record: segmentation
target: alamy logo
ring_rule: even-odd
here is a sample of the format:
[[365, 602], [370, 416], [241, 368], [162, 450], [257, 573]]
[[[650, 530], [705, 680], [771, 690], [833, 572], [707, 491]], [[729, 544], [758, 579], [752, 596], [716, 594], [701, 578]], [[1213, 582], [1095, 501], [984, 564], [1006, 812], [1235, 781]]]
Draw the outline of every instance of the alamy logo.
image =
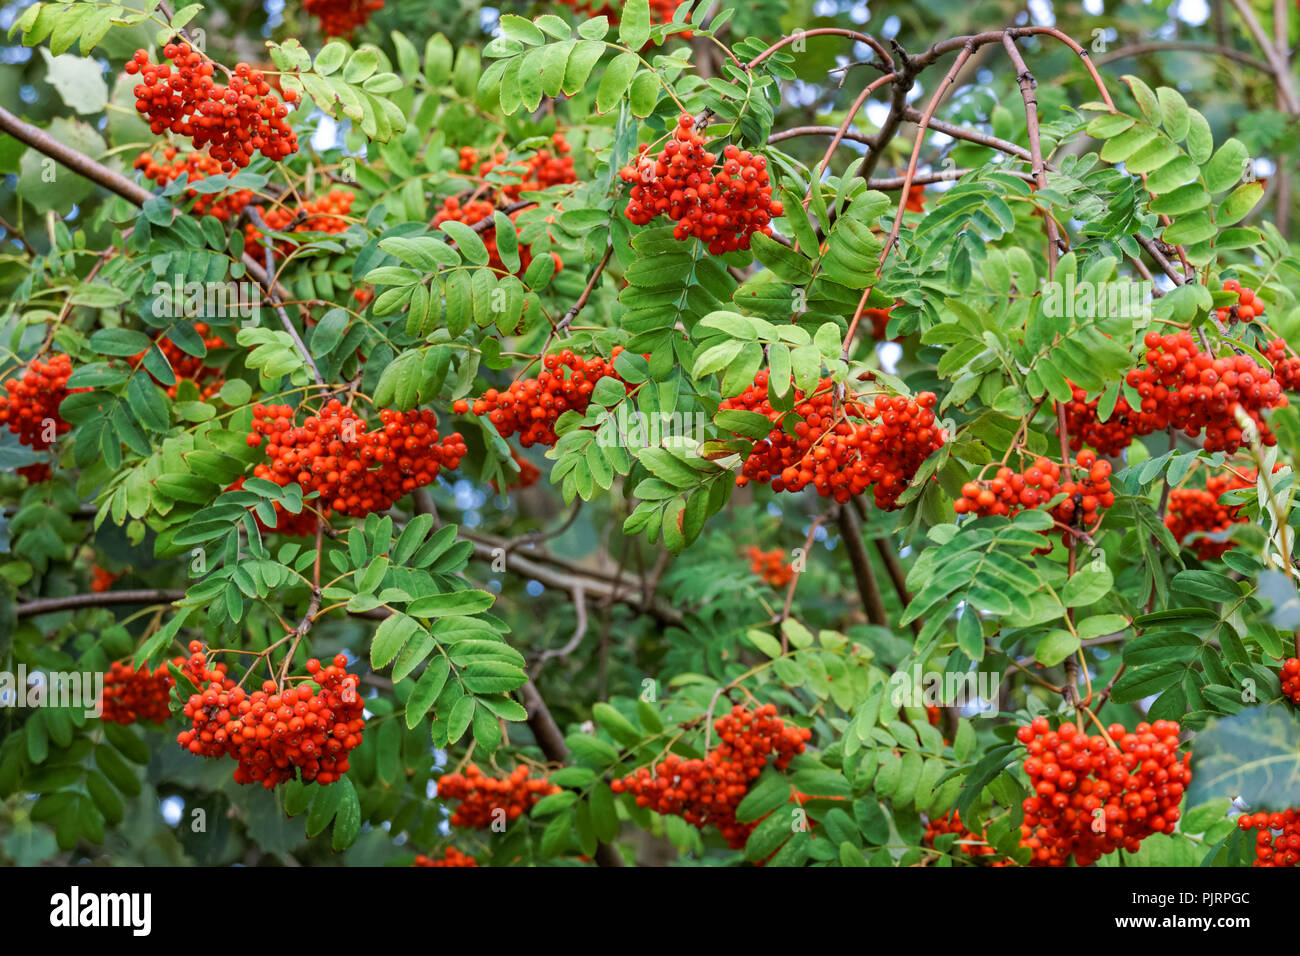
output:
[[1154, 284], [1149, 281], [1118, 280], [1097, 282], [1077, 281], [1073, 274], [1067, 273], [1064, 282], [1056, 280], [1043, 283], [1043, 313], [1050, 317], [1083, 318], [1101, 317], [1107, 318], [1151, 319], [1151, 303], [1154, 298]]
[[941, 706], [958, 708], [968, 717], [997, 715], [999, 709], [997, 701], [1001, 679], [1001, 674], [982, 671], [978, 672], [950, 673], [931, 671], [922, 672], [918, 666], [894, 673], [889, 680], [891, 691], [890, 702], [893, 707]]
[[170, 282], [157, 280], [151, 290], [154, 297], [152, 311], [156, 318], [218, 318], [241, 317], [247, 319], [259, 317], [261, 306], [260, 295], [256, 284], [242, 281], [207, 282], [185, 281], [183, 275], [175, 274]]
[[81, 893], [78, 886], [73, 885], [68, 893], [56, 893], [51, 898], [50, 926], [61, 928], [96, 927], [129, 927], [135, 936], [149, 936], [151, 929], [151, 893]]
[[104, 676], [102, 672], [28, 672], [25, 665], [20, 664], [17, 673], [0, 670], [0, 707], [34, 708], [41, 707], [64, 708], [83, 708], [87, 717], [99, 718], [102, 714]]

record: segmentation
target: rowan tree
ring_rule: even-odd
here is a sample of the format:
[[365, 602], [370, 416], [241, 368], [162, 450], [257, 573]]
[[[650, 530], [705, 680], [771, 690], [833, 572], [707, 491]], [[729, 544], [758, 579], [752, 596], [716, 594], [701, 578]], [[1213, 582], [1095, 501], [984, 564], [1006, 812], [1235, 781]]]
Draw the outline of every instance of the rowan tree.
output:
[[[581, 865], [1294, 866], [1300, 858], [1300, 600], [1295, 540], [1300, 261], [1289, 239], [1296, 114], [1291, 10], [1238, 0], [1201, 25], [1153, 7], [1060, 11], [1051, 24], [1013, 4], [717, 3], [514, 4], [468, 16], [463, 5], [308, 1], [269, 15], [253, 4], [34, 2], [15, 15], [4, 70], [0, 399], [0, 648], [7, 677], [0, 747], [0, 856], [13, 862], [326, 863], [439, 866]], [[100, 675], [89, 701], [24, 676]]]

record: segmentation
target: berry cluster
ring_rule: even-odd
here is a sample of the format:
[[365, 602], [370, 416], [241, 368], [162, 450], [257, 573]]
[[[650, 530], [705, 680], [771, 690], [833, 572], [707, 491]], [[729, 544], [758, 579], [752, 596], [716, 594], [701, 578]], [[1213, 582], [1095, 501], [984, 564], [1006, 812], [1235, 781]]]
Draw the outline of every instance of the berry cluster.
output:
[[102, 593], [108, 591], [121, 574], [108, 571], [96, 565], [91, 568], [92, 575], [91, 588], [92, 592], [97, 593]]
[[459, 800], [460, 804], [452, 814], [449, 821], [451, 826], [472, 829], [488, 829], [498, 818], [498, 811], [503, 811], [508, 821], [513, 821], [531, 810], [532, 806], [545, 796], [559, 792], [560, 788], [544, 777], [534, 779], [526, 766], [518, 766], [508, 777], [496, 778], [484, 775], [476, 765], [470, 764], [463, 773], [448, 773], [439, 778], [437, 784], [437, 798]]
[[[205, 149], [225, 173], [248, 166], [256, 151], [277, 162], [298, 150], [297, 137], [286, 121], [288, 108], [279, 102], [261, 71], [239, 62], [227, 86], [214, 82], [215, 63], [185, 42], [166, 44], [162, 54], [174, 64], [152, 64], [146, 50], [138, 50], [124, 68], [129, 75], [139, 74], [142, 82], [135, 86], [136, 110], [148, 119], [154, 136], [168, 131], [191, 138], [195, 149]], [[297, 95], [290, 91], [283, 93], [287, 104], [294, 101]]]
[[[537, 377], [515, 382], [507, 390], [488, 389], [483, 396], [471, 402], [462, 399], [454, 402], [453, 411], [458, 414], [486, 415], [499, 433], [506, 439], [518, 433], [524, 448], [537, 444], [552, 446], [558, 441], [553, 426], [564, 411], [586, 412], [596, 383], [606, 377], [618, 378], [613, 362], [622, 351], [622, 347], [614, 347], [610, 361], [596, 357], [584, 359], [567, 349], [543, 358], [543, 370]], [[564, 369], [570, 370], [566, 379]]]
[[1290, 698], [1296, 706], [1300, 706], [1300, 658], [1287, 658], [1283, 663], [1280, 673], [1283, 695]]
[[1242, 286], [1237, 280], [1227, 280], [1223, 286], [1223, 290], [1238, 293], [1238, 302], [1228, 307], [1222, 307], [1217, 310], [1217, 315], [1220, 322], [1229, 325], [1238, 322], [1250, 322], [1263, 315], [1264, 311], [1264, 305], [1253, 290]]
[[1088, 529], [1096, 525], [1101, 509], [1112, 507], [1115, 499], [1110, 483], [1111, 465], [1107, 460], [1100, 460], [1089, 449], [1077, 454], [1075, 467], [1080, 476], [1062, 478], [1062, 466], [1046, 458], [1039, 458], [1023, 474], [1001, 466], [991, 481], [969, 481], [962, 486], [962, 496], [954, 502], [954, 510], [959, 514], [1011, 516], [1022, 510], [1040, 508], [1059, 494], [1066, 497], [1050, 510], [1052, 515], [1063, 526]]
[[[486, 219], [491, 219], [496, 209], [494, 203], [476, 198], [463, 203], [455, 196], [445, 198], [431, 225], [436, 227], [447, 221], [456, 221], [472, 226]], [[495, 232], [495, 225], [484, 229], [480, 236], [489, 254], [489, 267], [502, 273], [507, 271], [499, 252]], [[522, 275], [532, 261], [531, 245], [518, 243], [520, 266], [518, 274]], [[562, 266], [560, 258], [552, 253], [558, 271]], [[509, 215], [512, 222], [518, 218], [519, 210]]]
[[[956, 839], [952, 845], [954, 850], [959, 850], [967, 856], [976, 859], [998, 856], [994, 847], [988, 844], [983, 834], [977, 835], [964, 826], [957, 811], [954, 810], [944, 816], [928, 820], [924, 837], [924, 845], [933, 848], [935, 838], [945, 834], [956, 834]], [[1007, 861], [987, 861], [994, 866], [1008, 866]]]
[[1261, 417], [1263, 410], [1288, 404], [1282, 388], [1269, 369], [1260, 366], [1245, 354], [1219, 359], [1201, 351], [1187, 331], [1165, 336], [1151, 330], [1144, 339], [1147, 350], [1142, 367], [1128, 371], [1127, 382], [1141, 397], [1141, 406], [1134, 410], [1121, 395], [1108, 421], [1099, 421], [1098, 400], [1088, 401], [1084, 391], [1076, 387], [1065, 409], [1072, 447], [1077, 451], [1085, 442], [1107, 455], [1119, 455], [1136, 436], [1149, 435], [1169, 428], [1181, 430], [1189, 437], [1198, 437], [1203, 430], [1205, 450], [1233, 453], [1242, 445], [1242, 431], [1236, 416], [1242, 412], [1256, 424], [1263, 445], [1276, 445], [1276, 438]]
[[161, 663], [152, 673], [146, 665], [136, 670], [132, 663], [113, 662], [105, 677], [102, 704], [102, 719], [124, 725], [131, 724], [139, 720], [162, 724], [170, 717], [169, 698], [174, 681], [166, 665]]
[[[1229, 491], [1254, 486], [1256, 473], [1253, 469], [1239, 474], [1229, 471], [1207, 478], [1205, 489], [1186, 488], [1172, 489], [1169, 494], [1165, 524], [1180, 544], [1190, 535], [1197, 532], [1208, 533], [1222, 532], [1246, 520], [1239, 512], [1239, 507], [1220, 504], [1220, 496]], [[1195, 540], [1195, 550], [1199, 560], [1206, 561], [1220, 557], [1233, 546], [1231, 541], [1216, 541], [1204, 536]]]
[[66, 389], [66, 383], [72, 371], [70, 357], [60, 353], [46, 362], [36, 359], [31, 362], [21, 376], [15, 376], [4, 383], [6, 394], [0, 396], [0, 424], [7, 424], [9, 431], [17, 435], [19, 442], [36, 450], [47, 450], [57, 436], [68, 432], [72, 427], [59, 416], [59, 406], [70, 393], [87, 389]]
[[1035, 793], [1023, 802], [1022, 844], [1034, 851], [1030, 866], [1065, 866], [1072, 855], [1079, 866], [1090, 865], [1103, 855], [1121, 848], [1136, 853], [1143, 839], [1154, 833], [1172, 834], [1180, 815], [1179, 805], [1190, 778], [1190, 755], [1177, 756], [1179, 725], [1171, 721], [1140, 722], [1132, 733], [1119, 724], [1111, 724], [1107, 731], [1114, 743], [1099, 735], [1089, 736], [1068, 722], [1053, 733], [1046, 717], [1039, 717], [1016, 732], [1029, 751], [1023, 765]]
[[706, 244], [711, 255], [750, 248], [751, 237], [756, 231], [770, 236], [772, 219], [783, 214], [782, 203], [773, 200], [766, 159], [728, 144], [724, 149], [722, 166], [715, 170], [716, 154], [705, 150], [703, 137], [694, 129], [694, 119], [688, 114], [682, 114], [672, 135], [659, 155], [650, 155], [648, 143], [641, 146], [637, 158], [619, 172], [622, 180], [633, 184], [624, 214], [632, 224], [645, 225], [661, 214], [677, 223], [673, 235], [680, 241], [692, 235]]
[[872, 336], [877, 341], [885, 341], [887, 337], [887, 327], [891, 317], [892, 306], [885, 308], [867, 308], [863, 314], [872, 322]]
[[365, 420], [334, 398], [299, 426], [294, 425], [295, 412], [289, 405], [255, 406], [248, 444], [256, 448], [265, 436], [269, 463], [257, 464], [254, 475], [284, 486], [297, 481], [305, 493], [319, 492], [322, 515], [328, 517], [333, 512], [358, 517], [388, 510], [400, 497], [432, 482], [440, 468], [457, 469], [467, 449], [459, 432], [441, 438], [436, 428], [436, 416], [430, 410], [399, 412], [388, 409], [380, 410], [381, 427], [367, 432]]
[[738, 822], [734, 812], [747, 793], [750, 783], [760, 775], [771, 757], [777, 770], [784, 770], [796, 754], [802, 753], [811, 735], [810, 729], [787, 726], [776, 716], [776, 707], [768, 703], [751, 712], [738, 705], [713, 724], [721, 743], [703, 759], [685, 759], [670, 753], [663, 762], [652, 768], [641, 768], [627, 777], [610, 783], [614, 793], [631, 792], [638, 805], [666, 815], [677, 815], [698, 828], [713, 824], [732, 848], [742, 848], [756, 824]]
[[1285, 811], [1272, 813], [1262, 812], [1253, 814], [1245, 813], [1237, 818], [1237, 823], [1241, 830], [1246, 831], [1253, 828], [1257, 830], [1255, 867], [1295, 867], [1300, 864], [1300, 809], [1289, 808]]
[[[222, 174], [221, 164], [206, 153], [190, 152], [178, 159], [178, 151], [169, 145], [163, 150], [161, 161], [148, 151], [141, 152], [134, 162], [133, 168], [142, 171], [144, 176], [161, 187], [181, 178], [190, 183]], [[210, 215], [222, 222], [228, 222], [240, 214], [254, 199], [254, 194], [250, 189], [224, 191], [216, 194], [201, 194], [193, 190], [187, 191], [187, 197], [195, 200], [193, 211], [196, 216]]]
[[481, 161], [478, 152], [470, 146], [460, 149], [459, 168], [467, 173], [477, 168], [477, 175], [484, 177], [496, 169], [499, 176], [508, 176], [511, 181], [498, 187], [499, 201], [505, 203], [517, 201], [523, 192], [541, 191], [554, 185], [573, 183], [577, 181], [573, 158], [568, 155], [572, 148], [562, 133], [552, 135], [553, 152], [549, 149], [540, 149], [526, 160], [507, 163], [509, 154], [505, 151], [499, 151]]
[[442, 857], [436, 857], [432, 858], [422, 854], [417, 855], [412, 866], [417, 867], [478, 867], [477, 859], [463, 853], [453, 846], [449, 846]]
[[789, 584], [795, 573], [793, 567], [784, 561], [785, 553], [779, 548], [763, 551], [754, 545], [747, 549], [752, 571], [774, 588], [781, 588]]
[[329, 37], [349, 37], [357, 29], [365, 25], [373, 13], [384, 7], [384, 0], [304, 0], [303, 7], [304, 11], [320, 19], [322, 32]]
[[[295, 211], [283, 206], [278, 206], [268, 211], [259, 206], [256, 210], [270, 230], [277, 232], [338, 234], [345, 231], [349, 225], [344, 217], [349, 215], [356, 195], [348, 190], [336, 188], [325, 195], [305, 202]], [[262, 255], [260, 242], [264, 235], [253, 223], [245, 223], [245, 242], [250, 252], [260, 260]], [[275, 245], [277, 254], [286, 255], [297, 246], [292, 240], [282, 240]]]
[[905, 203], [905, 211], [919, 213], [924, 211], [925, 193], [925, 187], [923, 183], [910, 186]]
[[[317, 529], [318, 519], [316, 512], [306, 507], [300, 512], [295, 514], [284, 509], [279, 502], [271, 502], [277, 521], [272, 527], [265, 524], [255, 509], [252, 513], [259, 529], [265, 533], [278, 533], [293, 537], [309, 537], [314, 535]], [[235, 491], [243, 489], [246, 479], [243, 475], [224, 490]]]
[[1289, 350], [1284, 339], [1276, 339], [1269, 342], [1264, 353], [1265, 357], [1273, 367], [1273, 377], [1280, 384], [1284, 391], [1300, 391], [1300, 357]]
[[[206, 364], [205, 357], [194, 356], [184, 351], [164, 334], [155, 339], [155, 343], [168, 361], [177, 380], [175, 384], [164, 388], [170, 398], [176, 399], [181, 380], [186, 379], [194, 382], [204, 399], [213, 397], [225, 383], [221, 370]], [[221, 337], [213, 334], [208, 323], [194, 323], [193, 331], [203, 338], [204, 347], [208, 350], [224, 348], [226, 344]], [[147, 353], [142, 351], [129, 359], [131, 366], [138, 366]]]
[[773, 409], [768, 399], [768, 371], [759, 371], [753, 384], [738, 396], [724, 400], [719, 408], [749, 410], [768, 417], [773, 427], [767, 438], [756, 442], [735, 482], [742, 487], [750, 481], [771, 485], [774, 491], [799, 492], [811, 483], [822, 497], [832, 496], [841, 504], [872, 486], [876, 505], [883, 510], [893, 510], [921, 463], [947, 440], [944, 431], [938, 427], [932, 409], [937, 396], [923, 391], [915, 399], [878, 393], [872, 402], [851, 395], [838, 408], [833, 400], [834, 387], [830, 379], [823, 379], [810, 397], [797, 388], [794, 393], [796, 421], [793, 438], [782, 425], [785, 413]]
[[228, 677], [224, 664], [209, 665], [198, 641], [190, 642], [191, 655], [183, 665], [201, 691], [190, 696], [183, 711], [193, 727], [178, 734], [178, 742], [192, 753], [209, 758], [231, 757], [239, 761], [233, 779], [242, 785], [258, 781], [268, 789], [294, 778], [326, 784], [337, 781], [349, 768], [348, 754], [361, 743], [364, 724], [364, 703], [357, 691], [358, 678], [346, 672], [347, 657], [337, 654], [332, 663], [323, 667], [317, 659], [308, 660], [306, 667], [316, 688], [305, 682], [280, 691], [274, 681], [264, 681], [262, 689], [248, 694]]

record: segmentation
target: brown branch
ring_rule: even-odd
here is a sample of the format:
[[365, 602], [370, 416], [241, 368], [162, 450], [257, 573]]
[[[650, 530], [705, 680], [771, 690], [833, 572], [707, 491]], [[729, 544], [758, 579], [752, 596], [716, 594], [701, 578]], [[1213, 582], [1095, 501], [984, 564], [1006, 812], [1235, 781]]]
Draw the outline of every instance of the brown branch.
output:
[[[540, 748], [549, 760], [561, 764], [567, 762], [569, 751], [563, 734], [534, 683], [530, 680], [519, 689], [520, 697], [528, 714], [527, 722]], [[621, 854], [612, 845], [599, 843], [595, 856], [598, 866], [609, 867], [620, 867], [626, 865]]]
[[185, 591], [170, 589], [137, 589], [33, 599], [16, 605], [17, 618], [30, 617], [67, 610], [101, 606], [139, 604], [173, 603], [185, 597]]
[[1128, 45], [1098, 56], [1094, 61], [1099, 66], [1127, 57], [1160, 52], [1193, 52], [1223, 57], [1272, 75], [1273, 71], [1269, 64], [1234, 48], [1217, 44], [1182, 41], [1162, 41]]
[[607, 244], [606, 249], [602, 257], [595, 267], [583, 291], [579, 297], [560, 319], [555, 328], [557, 332], [567, 332], [568, 327], [581, 311], [587, 302], [612, 255], [613, 248], [612, 241]]
[[889, 621], [879, 589], [863, 542], [862, 531], [853, 508], [840, 508], [838, 519], [841, 535], [845, 543], [859, 593], [868, 619], [874, 626], [889, 627]]

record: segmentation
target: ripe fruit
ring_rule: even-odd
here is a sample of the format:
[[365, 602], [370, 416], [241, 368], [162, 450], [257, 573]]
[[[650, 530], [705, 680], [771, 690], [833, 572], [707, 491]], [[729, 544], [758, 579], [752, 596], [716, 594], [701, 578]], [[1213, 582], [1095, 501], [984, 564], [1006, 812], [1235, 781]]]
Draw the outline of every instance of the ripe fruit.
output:
[[488, 829], [500, 816], [502, 810], [507, 821], [512, 821], [527, 813], [538, 800], [561, 790], [544, 777], [532, 778], [526, 766], [517, 766], [507, 778], [495, 778], [484, 775], [476, 765], [470, 764], [463, 773], [447, 773], [437, 780], [437, 796], [441, 799], [459, 800], [460, 804], [452, 814], [449, 822], [451, 826], [472, 829]]
[[33, 360], [22, 375], [11, 378], [5, 382], [6, 395], [0, 395], [0, 423], [7, 424], [10, 432], [16, 434], [20, 443], [37, 450], [48, 449], [56, 436], [67, 433], [71, 426], [59, 417], [58, 407], [69, 392], [65, 385], [72, 371], [70, 357], [59, 353], [47, 363], [37, 359]]
[[357, 29], [365, 25], [373, 13], [383, 8], [384, 4], [383, 0], [304, 0], [303, 7], [305, 12], [320, 19], [322, 32], [328, 37], [348, 38]]
[[1059, 495], [1066, 496], [1049, 511], [1061, 526], [1089, 531], [1100, 521], [1100, 509], [1112, 507], [1115, 500], [1110, 484], [1111, 464], [1098, 458], [1091, 450], [1084, 450], [1079, 453], [1068, 477], [1061, 481], [1062, 467], [1049, 459], [1040, 457], [1022, 474], [1003, 465], [991, 481], [978, 480], [966, 482], [962, 489], [962, 496], [954, 501], [954, 510], [959, 514], [970, 514], [980, 517], [992, 515], [1011, 516], [1025, 509], [1037, 509]]
[[97, 593], [102, 593], [108, 591], [116, 580], [121, 577], [121, 573], [113, 573], [96, 565], [91, 568], [92, 574], [91, 591]]
[[1223, 290], [1238, 293], [1238, 302], [1232, 306], [1219, 308], [1216, 313], [1220, 322], [1229, 325], [1239, 322], [1250, 322], [1263, 315], [1264, 305], [1252, 289], [1243, 287], [1236, 279], [1224, 281]]
[[[762, 371], [741, 395], [724, 400], [718, 408], [751, 410], [768, 418], [773, 427], [767, 438], [756, 442], [735, 482], [741, 487], [751, 481], [772, 486], [774, 491], [799, 492], [811, 483], [820, 495], [843, 503], [871, 486], [877, 507], [892, 511], [921, 463], [947, 439], [944, 431], [938, 427], [932, 409], [937, 396], [925, 391], [912, 398], [876, 393], [872, 399], [850, 393], [841, 405], [834, 402], [834, 383], [824, 378], [811, 396], [795, 388], [793, 414], [774, 410], [768, 398], [768, 371]], [[786, 413], [795, 415], [793, 438], [784, 427]]]
[[1282, 387], [1284, 391], [1293, 391], [1300, 390], [1300, 358], [1290, 351], [1284, 339], [1277, 339], [1269, 342], [1264, 354], [1266, 359], [1272, 364], [1274, 378]]
[[486, 415], [499, 434], [507, 438], [519, 433], [521, 446], [530, 447], [535, 444], [553, 446], [558, 440], [554, 430], [555, 423], [564, 411], [586, 412], [596, 383], [603, 378], [612, 377], [621, 381], [614, 369], [614, 360], [623, 350], [615, 346], [610, 361], [596, 357], [585, 359], [567, 349], [544, 357], [542, 370], [537, 377], [515, 382], [505, 390], [489, 389], [475, 401], [459, 400], [452, 405], [456, 414]]
[[317, 659], [308, 660], [306, 668], [317, 688], [306, 682], [282, 689], [269, 679], [258, 690], [248, 694], [226, 675], [225, 664], [209, 665], [198, 641], [190, 643], [191, 656], [184, 662], [184, 670], [199, 688], [186, 702], [183, 713], [193, 726], [178, 735], [178, 743], [196, 755], [212, 758], [228, 756], [238, 761], [233, 780], [243, 785], [257, 781], [268, 789], [294, 778], [326, 784], [336, 782], [349, 768], [347, 754], [360, 745], [365, 721], [363, 700], [357, 692], [358, 678], [346, 672], [347, 657], [340, 654], [324, 668]]
[[1170, 428], [1183, 431], [1188, 437], [1199, 437], [1203, 431], [1205, 450], [1235, 453], [1244, 441], [1237, 411], [1248, 417], [1258, 429], [1261, 444], [1275, 446], [1276, 438], [1262, 416], [1264, 410], [1287, 405], [1287, 399], [1272, 372], [1244, 354], [1218, 358], [1201, 351], [1187, 331], [1163, 336], [1151, 330], [1145, 335], [1145, 365], [1127, 372], [1127, 382], [1142, 398], [1140, 407], [1134, 410], [1121, 395], [1109, 419], [1101, 423], [1098, 413], [1099, 398], [1088, 402], [1085, 391], [1075, 386], [1072, 399], [1065, 408], [1072, 449], [1077, 450], [1087, 443], [1104, 455], [1119, 456], [1136, 436], [1147, 435]]
[[638, 806], [663, 814], [680, 816], [699, 829], [711, 824], [716, 826], [731, 848], [742, 849], [758, 821], [743, 823], [737, 820], [734, 812], [747, 793], [750, 782], [760, 775], [772, 756], [775, 769], [784, 770], [795, 755], [802, 753], [812, 733], [810, 729], [787, 726], [776, 715], [776, 706], [768, 704], [751, 711], [736, 705], [728, 714], [716, 720], [714, 726], [721, 743], [703, 759], [684, 759], [671, 752], [662, 763], [650, 768], [642, 767], [628, 777], [611, 782], [613, 792], [634, 794]]
[[[260, 206], [256, 207], [261, 218], [272, 231], [297, 233], [320, 232], [334, 234], [343, 232], [350, 226], [344, 217], [348, 216], [356, 194], [346, 190], [335, 188], [325, 195], [302, 203], [296, 210], [283, 206], [277, 206], [268, 211]], [[260, 242], [264, 234], [251, 222], [245, 224], [245, 239], [248, 250], [259, 262], [263, 257]], [[276, 243], [276, 254], [287, 255], [297, 246], [292, 240], [282, 240]]]
[[145, 50], [137, 50], [125, 67], [127, 75], [140, 75], [142, 81], [134, 87], [136, 110], [148, 120], [154, 136], [169, 132], [191, 138], [195, 149], [205, 149], [225, 173], [248, 166], [256, 151], [277, 162], [298, 150], [297, 137], [285, 120], [289, 111], [274, 95], [262, 72], [239, 62], [225, 86], [212, 80], [217, 64], [185, 42], [166, 44], [162, 55], [173, 64], [153, 64]]
[[1144, 838], [1156, 832], [1173, 833], [1180, 815], [1179, 804], [1190, 778], [1190, 753], [1180, 759], [1177, 753], [1179, 726], [1175, 721], [1140, 722], [1132, 733], [1117, 723], [1106, 728], [1113, 745], [1100, 735], [1089, 736], [1067, 721], [1053, 733], [1046, 718], [1040, 717], [1017, 731], [1017, 738], [1026, 745], [1028, 755], [1023, 765], [1034, 793], [1023, 801], [1022, 845], [1033, 849], [1032, 866], [1065, 866], [1072, 855], [1079, 866], [1089, 865], [1105, 854], [1122, 848], [1135, 853]]
[[[573, 159], [568, 154], [572, 149], [562, 132], [552, 135], [553, 152], [549, 149], [540, 149], [527, 159], [507, 162], [510, 154], [502, 149], [481, 161], [478, 152], [471, 147], [462, 147], [458, 164], [461, 171], [470, 172], [475, 170], [480, 177], [491, 177], [488, 181], [497, 187], [498, 205], [517, 201], [523, 192], [541, 191], [555, 185], [577, 182]], [[501, 179], [509, 180], [498, 184]]]
[[[1207, 477], [1205, 489], [1186, 488], [1172, 489], [1169, 495], [1165, 524], [1180, 544], [1192, 533], [1215, 533], [1224, 531], [1238, 523], [1244, 523], [1247, 519], [1239, 513], [1239, 507], [1220, 504], [1220, 497], [1228, 491], [1255, 486], [1256, 470], [1250, 469], [1239, 474], [1229, 471]], [[1197, 556], [1204, 561], [1219, 557], [1233, 546], [1231, 541], [1218, 541], [1200, 536], [1194, 543]]]
[[729, 144], [724, 150], [721, 168], [713, 169], [717, 156], [705, 150], [703, 137], [695, 131], [693, 118], [684, 112], [660, 155], [651, 156], [648, 144], [642, 144], [636, 159], [620, 171], [621, 179], [633, 184], [624, 214], [632, 224], [645, 225], [661, 214], [676, 222], [674, 237], [682, 241], [692, 235], [706, 244], [711, 255], [750, 248], [751, 236], [756, 232], [771, 235], [773, 219], [783, 214], [782, 204], [773, 200], [766, 159]]
[[170, 717], [169, 698], [174, 681], [166, 665], [161, 663], [152, 673], [146, 665], [137, 670], [132, 663], [113, 662], [105, 676], [102, 703], [102, 719], [124, 725], [131, 724], [139, 720], [162, 724]]
[[1253, 814], [1245, 813], [1237, 818], [1238, 826], [1244, 831], [1253, 828], [1257, 830], [1255, 867], [1296, 867], [1300, 862], [1300, 809], [1290, 808], [1276, 813], [1260, 812]]
[[[447, 221], [456, 221], [472, 226], [486, 219], [492, 218], [497, 208], [492, 202], [479, 199], [463, 203], [455, 196], [446, 198], [432, 221], [432, 226], [436, 227]], [[488, 266], [502, 274], [508, 271], [500, 256], [495, 225], [484, 229], [480, 236], [489, 254]], [[523, 275], [532, 261], [531, 246], [520, 242], [518, 246], [520, 266], [517, 274]], [[558, 255], [552, 254], [557, 271], [563, 266]], [[508, 215], [512, 222], [516, 221], [522, 209]]]
[[[158, 161], [150, 151], [142, 151], [134, 161], [133, 168], [142, 171], [143, 175], [161, 187], [181, 178], [191, 183], [222, 174], [221, 163], [204, 153], [190, 152], [178, 161], [176, 148], [169, 146], [162, 151], [162, 159]], [[222, 222], [227, 222], [238, 216], [254, 199], [254, 191], [246, 190], [225, 190], [215, 194], [201, 194], [193, 190], [186, 191], [186, 197], [194, 200], [193, 212], [197, 216], [210, 215]]]
[[794, 578], [794, 568], [784, 561], [785, 553], [782, 549], [778, 548], [767, 551], [752, 546], [747, 550], [752, 571], [774, 588], [784, 587]]
[[1011, 865], [1010, 861], [1002, 860], [992, 861], [985, 858], [998, 856], [995, 848], [987, 843], [983, 833], [977, 835], [964, 826], [957, 811], [953, 810], [942, 817], [931, 819], [927, 822], [924, 839], [924, 845], [933, 848], [935, 839], [945, 834], [955, 834], [956, 838], [951, 847], [951, 852], [960, 852], [970, 858], [986, 861], [989, 865], [1001, 867]]
[[412, 866], [417, 867], [478, 867], [477, 861], [474, 857], [466, 855], [453, 846], [449, 846], [442, 857], [429, 857], [422, 854], [417, 855]]
[[[154, 343], [166, 358], [177, 380], [175, 384], [164, 387], [169, 397], [176, 399], [181, 380], [186, 379], [194, 382], [203, 398], [210, 398], [219, 392], [224, 383], [221, 370], [206, 364], [206, 358], [192, 355], [184, 351], [164, 333], [155, 339]], [[208, 350], [225, 348], [227, 344], [220, 336], [212, 335], [208, 323], [198, 322], [193, 325], [193, 331], [203, 338], [204, 347]], [[138, 367], [147, 354], [147, 350], [128, 358], [131, 367]]]
[[1284, 660], [1280, 673], [1283, 695], [1290, 698], [1296, 706], [1300, 706], [1300, 658], [1292, 658]]
[[442, 466], [454, 470], [468, 450], [459, 432], [440, 439], [435, 414], [430, 410], [399, 412], [388, 409], [380, 410], [381, 427], [368, 432], [366, 421], [334, 398], [315, 414], [308, 415], [301, 426], [294, 425], [295, 410], [287, 405], [256, 405], [247, 444], [258, 447], [265, 436], [269, 462], [256, 465], [253, 475], [284, 486], [297, 481], [304, 493], [319, 492], [319, 509], [326, 519], [334, 512], [357, 517], [388, 510], [401, 497], [432, 482]]

